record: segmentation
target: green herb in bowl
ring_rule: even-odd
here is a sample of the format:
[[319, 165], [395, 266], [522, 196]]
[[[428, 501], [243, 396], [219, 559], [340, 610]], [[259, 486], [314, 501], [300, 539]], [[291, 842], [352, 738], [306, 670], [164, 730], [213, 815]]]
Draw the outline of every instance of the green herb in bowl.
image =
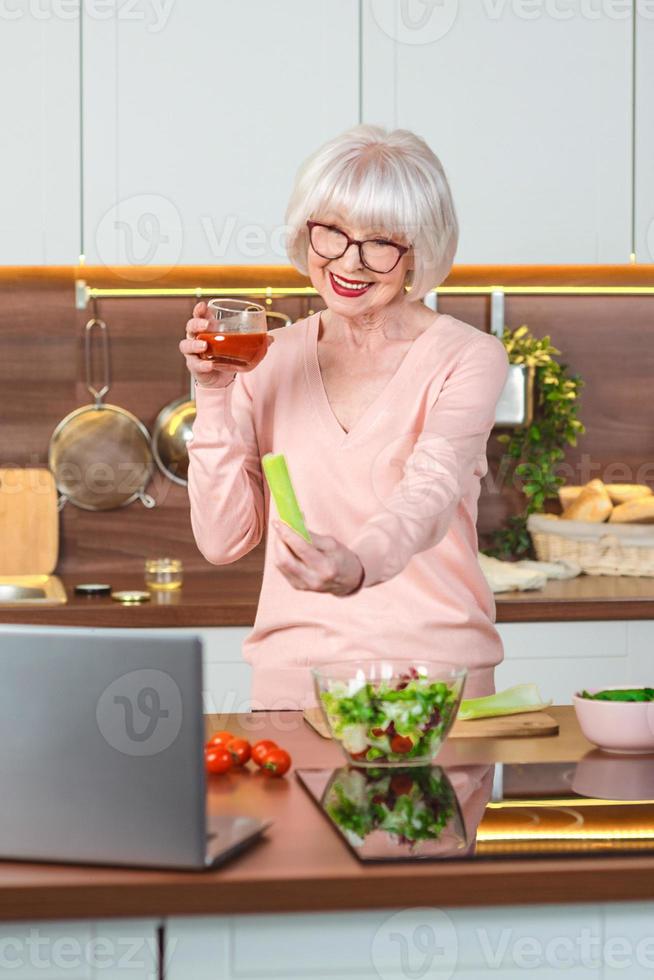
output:
[[627, 688], [607, 689], [593, 693], [583, 690], [578, 696], [588, 700], [617, 702], [650, 702], [654, 701], [654, 688], [643, 687], [641, 688]]

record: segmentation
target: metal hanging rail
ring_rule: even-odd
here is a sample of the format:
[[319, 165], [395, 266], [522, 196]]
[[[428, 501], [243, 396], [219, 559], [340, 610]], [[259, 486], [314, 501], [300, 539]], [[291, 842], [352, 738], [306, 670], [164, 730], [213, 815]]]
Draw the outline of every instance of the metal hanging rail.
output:
[[[195, 297], [199, 299], [205, 296], [255, 296], [271, 300], [276, 297], [301, 296], [311, 297], [319, 295], [313, 287], [303, 286], [274, 287], [268, 286], [236, 287], [215, 286], [187, 287], [119, 287], [91, 287], [83, 279], [75, 282], [76, 294], [76, 307], [84, 310], [91, 300], [115, 298], [132, 298]], [[501, 291], [505, 296], [538, 295], [610, 296], [631, 295], [654, 296], [654, 286], [580, 286], [558, 285], [494, 285], [472, 286], [441, 286], [432, 291], [436, 297], [454, 295], [491, 295]]]

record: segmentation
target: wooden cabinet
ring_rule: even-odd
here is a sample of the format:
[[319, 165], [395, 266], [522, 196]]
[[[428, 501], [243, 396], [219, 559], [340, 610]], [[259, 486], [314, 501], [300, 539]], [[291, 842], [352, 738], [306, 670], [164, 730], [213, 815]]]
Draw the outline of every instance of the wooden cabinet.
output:
[[51, 5], [12, 3], [3, 6], [0, 23], [0, 79], [2, 86], [2, 191], [0, 195], [0, 265], [37, 265], [76, 264], [80, 249], [80, 189], [78, 20], [75, 10], [62, 3], [56, 16]]
[[[456, 263], [627, 263], [631, 249], [631, 187], [632, 23], [628, 5], [549, 4], [544, 2], [471, 4], [449, 0], [436, 4], [398, 3], [394, 0], [365, 0], [363, 28], [363, 109], [365, 121], [408, 128], [422, 135], [440, 157], [450, 179], [462, 229]], [[651, 195], [651, 169], [642, 175]], [[651, 60], [641, 71], [652, 79]]]
[[89, 262], [173, 267], [177, 264], [287, 264], [284, 242], [284, 213], [296, 171], [305, 157], [322, 142], [358, 121], [358, 5], [356, 0], [288, 0], [274, 5], [267, 0], [215, 1], [189, 0], [182, 4], [161, 4], [127, 13], [118, 7], [107, 20], [85, 16], [85, 251]]

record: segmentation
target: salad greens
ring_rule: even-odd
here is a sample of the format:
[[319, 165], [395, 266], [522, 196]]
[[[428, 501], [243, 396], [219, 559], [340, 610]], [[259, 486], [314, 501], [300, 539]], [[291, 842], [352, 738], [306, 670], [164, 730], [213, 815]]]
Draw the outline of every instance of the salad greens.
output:
[[454, 717], [460, 693], [460, 684], [434, 680], [420, 674], [413, 666], [407, 673], [391, 679], [372, 682], [361, 681], [358, 688], [350, 682], [330, 681], [328, 690], [319, 692], [334, 738], [340, 741], [353, 762], [364, 765], [398, 763], [419, 765], [431, 762]]
[[621, 702], [650, 702], [654, 701], [654, 688], [642, 687], [644, 688], [622, 689], [607, 689], [591, 694], [585, 690], [581, 692], [580, 697], [590, 700]]
[[328, 788], [323, 803], [328, 814], [343, 831], [354, 846], [361, 846], [366, 836], [376, 830], [384, 830], [395, 836], [403, 843], [438, 839], [453, 815], [457, 806], [455, 794], [449, 781], [441, 769], [435, 767], [407, 768], [398, 768], [392, 772], [369, 769], [365, 770], [352, 768], [338, 771], [335, 778]]
[[549, 706], [551, 702], [543, 702], [536, 684], [522, 684], [507, 689], [496, 694], [462, 701], [458, 714], [459, 720], [470, 720], [491, 717], [496, 717], [541, 710]]

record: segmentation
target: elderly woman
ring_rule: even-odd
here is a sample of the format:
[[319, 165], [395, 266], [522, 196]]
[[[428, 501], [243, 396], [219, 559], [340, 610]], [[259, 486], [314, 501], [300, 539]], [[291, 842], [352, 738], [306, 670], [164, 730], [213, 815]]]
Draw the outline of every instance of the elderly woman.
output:
[[[442, 660], [468, 667], [467, 696], [492, 694], [494, 668], [504, 653], [494, 622], [494, 599], [478, 565], [476, 523], [480, 481], [487, 471], [485, 449], [509, 363], [501, 341], [455, 318], [429, 310], [421, 300], [450, 271], [459, 233], [449, 187], [439, 160], [422, 139], [407, 131], [358, 126], [321, 147], [300, 168], [287, 212], [289, 258], [321, 295], [327, 308], [275, 332], [264, 360], [249, 373], [228, 370], [198, 356], [205, 345], [194, 337], [208, 326], [206, 303], [197, 303], [180, 348], [196, 381], [197, 413], [190, 450], [189, 491], [193, 532], [200, 551], [213, 564], [233, 563], [257, 545], [267, 530], [263, 581], [255, 624], [244, 645], [244, 657], [253, 667], [252, 703], [256, 708], [300, 708], [314, 703], [310, 667], [347, 659]], [[277, 518], [262, 475], [260, 459], [267, 452], [285, 454], [312, 541], [311, 545]]]

